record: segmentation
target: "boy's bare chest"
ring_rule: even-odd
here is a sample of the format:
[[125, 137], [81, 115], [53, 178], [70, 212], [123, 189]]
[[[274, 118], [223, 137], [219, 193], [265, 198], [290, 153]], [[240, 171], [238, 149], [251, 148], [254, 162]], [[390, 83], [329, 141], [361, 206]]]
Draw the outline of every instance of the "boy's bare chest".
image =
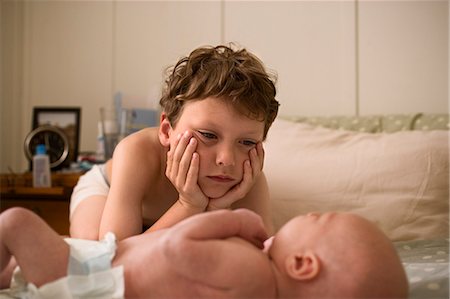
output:
[[149, 225], [153, 223], [158, 219], [175, 203], [178, 198], [178, 193], [171, 183], [167, 180], [162, 180], [153, 184], [149, 184], [145, 193], [142, 203], [142, 211], [144, 220], [144, 224]]

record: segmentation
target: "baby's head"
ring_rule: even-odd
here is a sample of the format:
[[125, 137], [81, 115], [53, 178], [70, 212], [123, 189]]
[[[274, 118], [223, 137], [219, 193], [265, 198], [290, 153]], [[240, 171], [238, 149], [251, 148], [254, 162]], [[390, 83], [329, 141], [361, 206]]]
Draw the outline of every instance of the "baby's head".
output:
[[286, 298], [294, 297], [299, 298], [407, 298], [408, 292], [408, 285], [405, 272], [397, 253], [389, 240], [375, 225], [363, 218], [349, 213], [336, 213], [316, 214], [312, 213], [305, 216], [299, 216], [286, 223], [275, 236], [267, 252], [273, 261], [277, 279], [279, 298]]
[[254, 55], [244, 49], [236, 50], [223, 45], [214, 47], [204, 47], [194, 50], [190, 55], [179, 60], [177, 64], [169, 70], [160, 104], [172, 127], [175, 127], [182, 112], [185, 103], [208, 98], [217, 98], [229, 103], [238, 111], [249, 118], [264, 122], [264, 139], [277, 114], [279, 103], [275, 100], [276, 90], [274, 83], [275, 79], [267, 73], [262, 62]]

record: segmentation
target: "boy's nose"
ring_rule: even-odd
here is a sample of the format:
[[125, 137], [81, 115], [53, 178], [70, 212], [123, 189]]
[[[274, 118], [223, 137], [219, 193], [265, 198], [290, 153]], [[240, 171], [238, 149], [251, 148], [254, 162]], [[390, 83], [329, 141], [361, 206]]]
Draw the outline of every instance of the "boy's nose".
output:
[[218, 147], [218, 149], [216, 159], [216, 164], [220, 166], [234, 166], [235, 164], [235, 154], [232, 148], [228, 146], [220, 146], [222, 147]]

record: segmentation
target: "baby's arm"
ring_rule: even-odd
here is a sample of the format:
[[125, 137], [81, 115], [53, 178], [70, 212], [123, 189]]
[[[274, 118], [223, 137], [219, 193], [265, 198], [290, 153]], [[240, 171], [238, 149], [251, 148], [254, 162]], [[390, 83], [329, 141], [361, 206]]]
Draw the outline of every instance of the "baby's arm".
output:
[[[263, 243], [267, 236], [261, 218], [256, 214], [248, 210], [241, 209], [236, 211], [222, 210], [200, 214], [181, 222], [168, 231], [164, 237], [165, 249], [167, 259], [175, 270], [179, 274], [204, 284], [218, 287], [235, 286], [236, 280], [241, 274], [232, 273], [244, 263], [253, 265], [256, 253], [263, 248]], [[251, 270], [245, 268], [246, 272]]]
[[182, 237], [197, 241], [219, 239], [224, 239], [232, 237], [240, 237], [251, 243], [262, 250], [263, 246], [263, 242], [268, 238], [264, 225], [260, 216], [250, 210], [244, 209], [233, 210], [235, 211], [222, 210], [206, 213], [189, 219], [179, 224], [174, 228], [177, 234], [181, 235]]
[[0, 262], [1, 272], [8, 271], [7, 265], [8, 265], [12, 256], [14, 256], [22, 272], [25, 279], [39, 287], [44, 284], [65, 276], [67, 272], [67, 266], [70, 250], [66, 242], [42, 220], [39, 216], [28, 210], [21, 208], [12, 208], [0, 214]]

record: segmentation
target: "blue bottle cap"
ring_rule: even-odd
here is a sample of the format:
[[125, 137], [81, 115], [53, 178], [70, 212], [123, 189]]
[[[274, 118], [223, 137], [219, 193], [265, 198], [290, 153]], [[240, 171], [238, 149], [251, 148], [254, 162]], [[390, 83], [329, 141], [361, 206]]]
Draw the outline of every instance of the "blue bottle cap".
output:
[[46, 148], [44, 144], [38, 144], [36, 148], [36, 155], [42, 154], [43, 155], [47, 154], [46, 153]]

